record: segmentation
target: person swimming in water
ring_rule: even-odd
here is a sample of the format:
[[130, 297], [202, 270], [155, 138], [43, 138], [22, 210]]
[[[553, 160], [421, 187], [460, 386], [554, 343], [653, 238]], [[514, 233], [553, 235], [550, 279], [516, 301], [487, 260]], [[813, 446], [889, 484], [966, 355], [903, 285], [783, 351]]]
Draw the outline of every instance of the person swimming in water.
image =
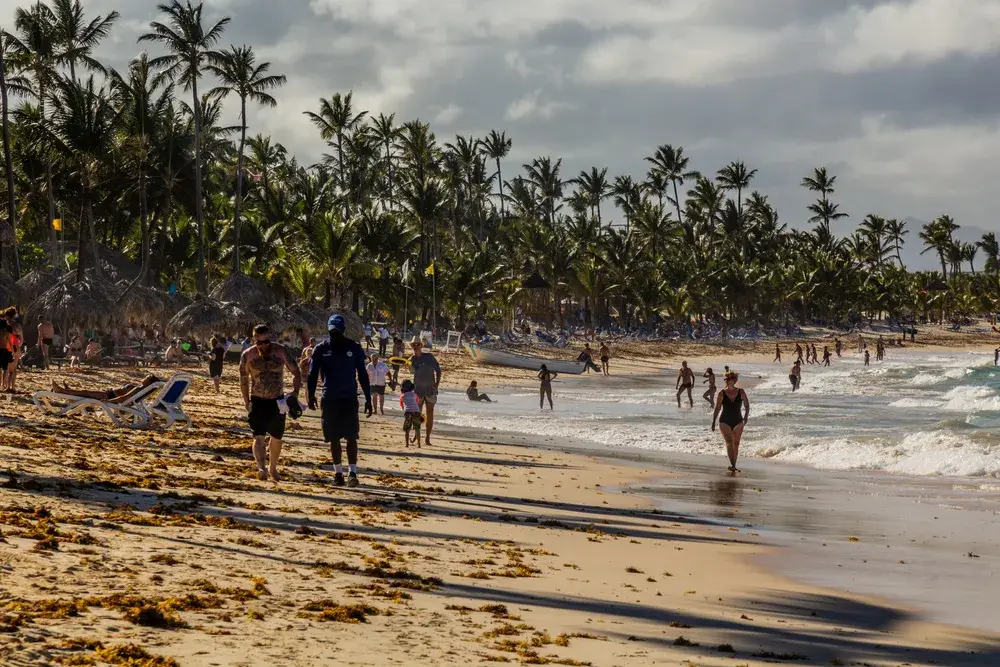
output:
[[738, 373], [731, 371], [724, 376], [725, 388], [719, 392], [716, 402], [715, 411], [713, 415], [712, 430], [715, 431], [717, 422], [726, 444], [728, 458], [730, 463], [729, 472], [734, 473], [739, 472], [736, 466], [741, 438], [750, 413], [750, 403], [746, 393], [743, 389], [736, 386], [739, 378]]
[[707, 380], [704, 380], [703, 384], [708, 383], [708, 389], [704, 392], [703, 397], [709, 403], [711, 407], [715, 408], [716, 378], [713, 370], [710, 366], [703, 376]]

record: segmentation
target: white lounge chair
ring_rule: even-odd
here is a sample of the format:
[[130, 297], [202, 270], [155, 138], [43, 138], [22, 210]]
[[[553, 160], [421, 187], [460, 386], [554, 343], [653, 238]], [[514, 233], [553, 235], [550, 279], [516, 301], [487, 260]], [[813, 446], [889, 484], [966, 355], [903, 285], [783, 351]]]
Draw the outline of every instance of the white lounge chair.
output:
[[184, 374], [173, 375], [166, 383], [159, 387], [160, 391], [156, 395], [151, 397], [147, 392], [140, 401], [136, 401], [136, 407], [145, 413], [151, 423], [157, 418], [165, 419], [167, 429], [177, 422], [182, 422], [186, 428], [192, 425], [192, 419], [183, 410], [182, 401], [193, 381], [192, 376]]
[[86, 398], [49, 391], [36, 391], [32, 399], [34, 404], [43, 411], [58, 416], [64, 416], [92, 411], [97, 412], [102, 411], [117, 427], [142, 428], [149, 424], [150, 416], [142, 401], [164, 387], [163, 383], [155, 382], [144, 388], [126, 401], [117, 403], [90, 398]]

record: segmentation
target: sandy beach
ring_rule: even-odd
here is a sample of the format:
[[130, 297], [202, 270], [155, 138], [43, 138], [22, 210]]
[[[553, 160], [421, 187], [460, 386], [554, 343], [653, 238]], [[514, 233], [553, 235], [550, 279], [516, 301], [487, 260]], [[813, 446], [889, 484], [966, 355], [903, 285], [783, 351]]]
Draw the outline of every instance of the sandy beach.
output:
[[[436, 437], [432, 448], [404, 448], [398, 413], [362, 421], [361, 489], [336, 489], [314, 413], [308, 413], [287, 433], [283, 479], [280, 483], [256, 481], [233, 368], [228, 366], [224, 394], [216, 396], [201, 370], [186, 403], [196, 425], [188, 431], [119, 430], [98, 419], [45, 417], [23, 396], [0, 399], [0, 447], [7, 459], [2, 498], [0, 658], [4, 664], [237, 665], [425, 665], [491, 662], [582, 665], [758, 665], [789, 660], [799, 664], [984, 665], [1000, 660], [1000, 636], [928, 622], [923, 614], [875, 599], [791, 581], [781, 575], [779, 547], [752, 528], [727, 525], [704, 511], [680, 510], [628, 490], [688, 474], [640, 463], [534, 448], [479, 432]], [[70, 384], [103, 386], [140, 373], [105, 369], [67, 377]], [[23, 375], [20, 389], [31, 390], [67, 375], [54, 372]], [[461, 360], [445, 357], [452, 384], [462, 385]]]

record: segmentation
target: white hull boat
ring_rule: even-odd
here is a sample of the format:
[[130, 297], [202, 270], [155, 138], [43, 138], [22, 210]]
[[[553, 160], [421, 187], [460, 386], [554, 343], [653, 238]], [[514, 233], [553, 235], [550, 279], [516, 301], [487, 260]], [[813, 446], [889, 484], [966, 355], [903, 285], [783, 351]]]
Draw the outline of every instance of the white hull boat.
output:
[[491, 364], [537, 371], [544, 363], [549, 371], [564, 374], [582, 374], [586, 369], [585, 362], [556, 359], [549, 359], [495, 350], [472, 344], [466, 344], [466, 349], [475, 361], [482, 364]]

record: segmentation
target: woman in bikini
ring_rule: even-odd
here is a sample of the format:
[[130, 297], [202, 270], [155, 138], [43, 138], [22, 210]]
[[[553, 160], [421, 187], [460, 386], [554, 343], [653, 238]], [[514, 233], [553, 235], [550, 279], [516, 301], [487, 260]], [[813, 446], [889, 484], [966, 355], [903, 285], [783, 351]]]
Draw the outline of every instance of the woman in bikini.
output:
[[714, 432], [717, 423], [726, 443], [728, 457], [731, 465], [728, 469], [731, 473], [739, 472], [736, 466], [741, 438], [750, 413], [750, 403], [745, 391], [736, 386], [739, 376], [734, 370], [725, 374], [725, 388], [719, 392], [716, 402], [715, 411], [713, 417], [712, 428]]
[[550, 410], [553, 410], [552, 393], [551, 381], [557, 377], [559, 373], [550, 372], [545, 364], [542, 364], [537, 377], [540, 381], [540, 409], [543, 409], [545, 400], [547, 398], [550, 406]]
[[89, 398], [116, 404], [125, 402], [154, 383], [162, 381], [156, 376], [150, 374], [139, 384], [129, 382], [119, 387], [111, 387], [105, 390], [72, 389], [65, 382], [61, 386], [54, 380], [50, 390], [56, 393], [83, 398]]

